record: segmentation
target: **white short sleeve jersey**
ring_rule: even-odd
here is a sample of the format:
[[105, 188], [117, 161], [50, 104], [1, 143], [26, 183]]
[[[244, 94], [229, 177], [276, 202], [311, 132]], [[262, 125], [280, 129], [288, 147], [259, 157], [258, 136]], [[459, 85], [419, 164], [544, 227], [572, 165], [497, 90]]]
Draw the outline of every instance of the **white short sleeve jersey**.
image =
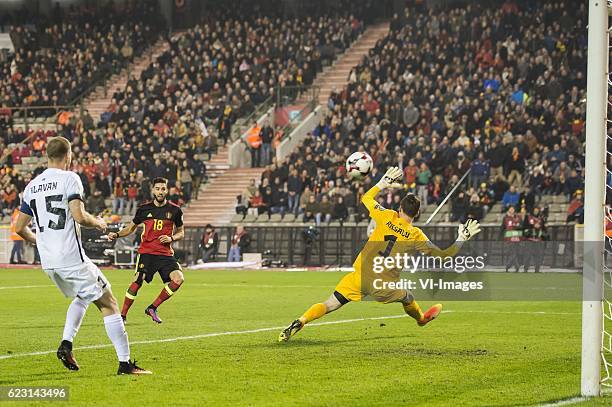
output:
[[30, 182], [23, 193], [23, 200], [20, 211], [31, 216], [35, 225], [37, 246], [40, 256], [41, 264], [44, 269], [54, 269], [71, 267], [89, 261], [82, 247], [80, 232], [80, 227], [73, 218], [69, 208], [69, 202], [75, 199], [83, 200], [83, 186], [79, 177], [76, 173], [53, 168], [49, 168]]

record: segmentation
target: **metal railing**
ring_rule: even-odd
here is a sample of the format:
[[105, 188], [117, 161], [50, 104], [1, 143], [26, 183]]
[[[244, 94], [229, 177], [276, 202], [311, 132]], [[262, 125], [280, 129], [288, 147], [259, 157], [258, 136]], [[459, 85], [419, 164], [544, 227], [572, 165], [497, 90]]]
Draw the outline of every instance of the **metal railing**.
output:
[[[265, 225], [245, 226], [251, 237], [249, 252], [262, 253], [269, 251], [270, 256], [290, 264], [320, 266], [331, 266], [335, 265], [350, 266], [368, 238], [367, 227], [362, 225], [322, 226], [318, 227], [318, 237], [310, 245], [304, 237], [304, 231], [309, 225], [280, 224], [276, 225]], [[545, 265], [560, 268], [573, 266], [576, 252], [581, 250], [574, 241], [574, 225], [549, 225], [547, 229], [551, 238], [546, 243]], [[500, 225], [482, 225], [482, 232], [464, 251], [474, 251], [487, 254], [488, 259], [487, 264], [493, 266], [503, 266], [512, 249], [509, 243], [502, 241]], [[179, 242], [176, 248], [181, 250], [187, 264], [193, 264], [199, 257], [199, 246], [205, 227], [192, 227], [186, 226], [185, 239]], [[421, 228], [431, 240], [441, 247], [449, 246], [456, 239], [457, 225], [422, 225]], [[231, 239], [235, 231], [235, 226], [226, 225], [216, 228], [221, 240], [216, 261], [225, 261], [231, 243]]]
[[283, 138], [289, 135], [294, 128], [311, 112], [313, 111], [317, 105], [320, 92], [320, 86], [295, 86], [291, 87], [277, 88], [276, 97], [276, 105], [277, 109], [287, 105], [305, 103], [305, 106], [296, 114], [291, 118], [287, 124], [280, 129]]

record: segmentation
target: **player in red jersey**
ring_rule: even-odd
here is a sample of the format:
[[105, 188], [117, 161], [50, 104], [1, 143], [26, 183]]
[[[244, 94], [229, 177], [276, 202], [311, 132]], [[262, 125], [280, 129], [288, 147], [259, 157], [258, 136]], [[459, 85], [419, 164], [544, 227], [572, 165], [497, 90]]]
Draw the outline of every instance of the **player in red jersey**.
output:
[[142, 224], [143, 228], [141, 243], [136, 268], [135, 277], [126, 292], [121, 314], [125, 322], [128, 311], [144, 281], [150, 283], [157, 272], [165, 285], [153, 303], [146, 308], [145, 314], [151, 317], [154, 322], [163, 323], [157, 313], [157, 308], [177, 291], [185, 280], [180, 266], [173, 255], [172, 242], [184, 239], [183, 213], [179, 206], [167, 201], [168, 189], [168, 181], [162, 177], [153, 179], [152, 186], [153, 201], [145, 203], [138, 207], [137, 211], [132, 221], [118, 232], [112, 232], [107, 235], [110, 241], [130, 235]]

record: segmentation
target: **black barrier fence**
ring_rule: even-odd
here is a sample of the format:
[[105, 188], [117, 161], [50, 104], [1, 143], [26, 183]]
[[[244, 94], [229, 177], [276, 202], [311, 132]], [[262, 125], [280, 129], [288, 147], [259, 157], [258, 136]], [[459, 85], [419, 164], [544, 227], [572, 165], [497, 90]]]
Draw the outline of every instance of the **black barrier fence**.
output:
[[[367, 228], [363, 226], [335, 226], [283, 225], [244, 226], [252, 239], [247, 253], [262, 253], [264, 258], [282, 261], [291, 265], [320, 266], [350, 266], [367, 241]], [[543, 253], [543, 262], [547, 267], [560, 268], [576, 268], [575, 257], [577, 251], [582, 251], [582, 247], [577, 247], [574, 241], [574, 225], [549, 225], [548, 229], [549, 240], [539, 246]], [[517, 251], [522, 251], [528, 242], [521, 243], [517, 246], [511, 243], [504, 243], [500, 226], [483, 226], [482, 231], [466, 250], [487, 254], [487, 266], [502, 267], [508, 263], [508, 258]], [[186, 227], [186, 238], [174, 245], [180, 258], [188, 264], [195, 263], [201, 256], [199, 245], [204, 231], [204, 227]], [[445, 247], [453, 243], [457, 236], [458, 225], [435, 225], [421, 227], [429, 239], [440, 247]], [[220, 240], [218, 252], [213, 261], [226, 261], [235, 226], [216, 227]]]

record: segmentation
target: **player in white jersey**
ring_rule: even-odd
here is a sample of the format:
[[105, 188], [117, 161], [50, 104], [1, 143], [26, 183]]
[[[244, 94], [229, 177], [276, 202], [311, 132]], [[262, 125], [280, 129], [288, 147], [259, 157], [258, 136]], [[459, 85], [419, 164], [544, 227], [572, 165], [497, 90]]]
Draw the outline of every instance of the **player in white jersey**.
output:
[[[130, 354], [128, 336], [109, 282], [95, 264], [87, 257], [82, 248], [80, 233], [80, 226], [95, 228], [103, 231], [107, 228], [105, 221], [101, 218], [93, 216], [84, 209], [83, 198], [83, 186], [77, 174], [67, 170], [70, 166], [72, 153], [70, 141], [62, 137], [55, 137], [47, 143], [48, 168], [28, 184], [23, 194], [23, 199], [16, 225], [16, 232], [27, 241], [37, 245], [43, 270], [67, 298], [73, 298], [67, 312], [62, 341], [56, 355], [69, 370], [80, 370], [72, 351], [72, 344], [90, 303], [94, 303], [102, 313], [107, 333], [115, 348], [119, 361], [118, 374], [151, 374], [151, 372], [140, 368], [130, 360]], [[29, 224], [33, 218], [36, 232], [30, 231]]]

